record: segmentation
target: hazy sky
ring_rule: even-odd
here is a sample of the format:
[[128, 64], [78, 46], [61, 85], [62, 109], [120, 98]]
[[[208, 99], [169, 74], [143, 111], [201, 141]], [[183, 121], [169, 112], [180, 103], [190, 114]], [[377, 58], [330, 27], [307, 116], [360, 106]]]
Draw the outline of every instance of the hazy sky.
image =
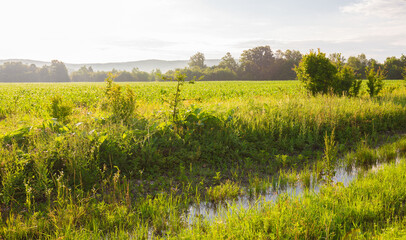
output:
[[203, 52], [207, 58], [221, 58], [228, 50], [237, 59], [243, 50], [262, 45], [270, 45], [271, 49], [294, 49], [306, 53], [311, 49], [321, 48], [324, 53], [341, 52], [345, 57], [362, 53], [382, 61], [388, 56], [399, 56], [406, 53], [406, 0], [224, 0], [90, 0], [3, 0], [0, 4], [2, 10], [0, 16], [1, 29], [0, 46], [0, 59], [22, 58], [49, 61], [54, 58], [71, 63], [127, 61], [149, 59], [187, 59], [198, 51]]

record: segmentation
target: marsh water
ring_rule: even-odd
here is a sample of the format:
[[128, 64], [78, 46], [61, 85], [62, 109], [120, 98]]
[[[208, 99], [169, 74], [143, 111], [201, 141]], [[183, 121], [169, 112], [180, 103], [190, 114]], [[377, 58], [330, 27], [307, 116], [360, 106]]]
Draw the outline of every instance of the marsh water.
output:
[[[255, 197], [244, 195], [240, 196], [236, 199], [226, 201], [222, 203], [202, 202], [199, 204], [194, 204], [190, 206], [185, 217], [190, 225], [197, 218], [209, 220], [214, 220], [215, 218], [233, 214], [233, 213], [248, 209], [259, 208], [266, 202], [274, 202], [282, 194], [287, 194], [290, 196], [298, 195], [302, 194], [305, 189], [316, 192], [320, 191], [320, 187], [326, 182], [322, 181], [318, 181], [314, 174], [312, 173], [310, 184], [310, 187], [306, 187], [299, 181], [293, 184], [282, 185], [274, 187], [269, 187], [266, 192]], [[360, 171], [376, 171], [385, 163], [376, 163], [367, 167], [359, 168], [352, 167], [348, 168], [342, 166], [335, 168], [335, 174], [332, 180], [333, 184], [341, 184], [344, 186], [348, 186], [357, 176]], [[399, 161], [396, 157], [396, 163]]]

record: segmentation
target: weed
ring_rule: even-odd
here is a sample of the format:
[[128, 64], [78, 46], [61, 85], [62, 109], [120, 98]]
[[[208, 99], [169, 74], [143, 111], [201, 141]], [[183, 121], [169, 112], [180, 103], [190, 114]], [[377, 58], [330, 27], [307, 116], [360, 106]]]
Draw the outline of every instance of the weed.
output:
[[136, 101], [134, 92], [128, 85], [125, 89], [125, 91], [122, 91], [122, 87], [118, 85], [113, 82], [116, 76], [110, 72], [106, 79], [106, 91], [105, 89], [106, 100], [105, 105], [106, 103], [108, 109], [110, 109], [111, 113], [111, 118], [115, 121], [120, 121], [127, 122], [131, 118], [135, 111], [135, 105]]
[[370, 97], [374, 97], [378, 95], [379, 93], [383, 88], [384, 84], [383, 80], [385, 79], [385, 75], [383, 70], [382, 69], [378, 69], [376, 73], [373, 68], [368, 69], [367, 67], [366, 71], [366, 75], [368, 80], [367, 85], [368, 89], [367, 90], [370, 96]]
[[62, 122], [65, 122], [70, 115], [72, 114], [72, 110], [73, 108], [72, 104], [64, 100], [63, 99], [60, 95], [54, 95], [51, 99], [49, 109], [50, 114], [52, 117], [57, 119]]

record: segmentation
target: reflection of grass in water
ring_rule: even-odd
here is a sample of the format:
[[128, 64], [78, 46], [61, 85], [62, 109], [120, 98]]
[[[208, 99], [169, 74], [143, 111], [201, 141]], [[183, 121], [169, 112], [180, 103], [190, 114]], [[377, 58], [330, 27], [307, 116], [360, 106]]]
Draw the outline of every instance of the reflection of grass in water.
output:
[[388, 144], [390, 145], [385, 145], [379, 148], [377, 152], [379, 162], [389, 162], [395, 160], [397, 156], [397, 146], [394, 144]]
[[270, 182], [269, 177], [266, 179], [258, 178], [260, 177], [256, 176], [254, 177], [250, 177], [249, 180], [249, 185], [247, 191], [249, 196], [251, 197], [255, 195], [256, 196], [260, 194], [265, 194], [273, 184]]
[[308, 167], [304, 167], [306, 168], [302, 170], [299, 175], [299, 178], [302, 184], [305, 188], [310, 188], [311, 183], [312, 173]]
[[288, 186], [292, 186], [296, 183], [298, 178], [297, 173], [298, 172], [294, 169], [290, 169], [292, 170], [280, 170], [278, 178], [278, 184], [279, 188], [283, 189]]

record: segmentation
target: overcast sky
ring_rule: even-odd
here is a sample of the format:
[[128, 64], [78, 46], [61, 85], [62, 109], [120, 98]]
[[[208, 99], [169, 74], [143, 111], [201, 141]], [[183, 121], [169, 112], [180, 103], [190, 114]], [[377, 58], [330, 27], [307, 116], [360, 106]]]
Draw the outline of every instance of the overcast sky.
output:
[[166, 60], [187, 59], [198, 51], [203, 52], [207, 58], [220, 58], [230, 51], [238, 59], [243, 50], [262, 45], [269, 45], [274, 50], [296, 49], [306, 54], [311, 49], [321, 48], [324, 53], [341, 52], [347, 57], [365, 53], [368, 58], [374, 58], [382, 62], [388, 56], [399, 56], [406, 53], [406, 0], [216, 0], [74, 0], [3, 0], [0, 4], [2, 10], [0, 16], [1, 29], [0, 46], [0, 59], [21, 58], [47, 61], [56, 59], [71, 63], [108, 62], [127, 61], [150, 59], [162, 59]]

